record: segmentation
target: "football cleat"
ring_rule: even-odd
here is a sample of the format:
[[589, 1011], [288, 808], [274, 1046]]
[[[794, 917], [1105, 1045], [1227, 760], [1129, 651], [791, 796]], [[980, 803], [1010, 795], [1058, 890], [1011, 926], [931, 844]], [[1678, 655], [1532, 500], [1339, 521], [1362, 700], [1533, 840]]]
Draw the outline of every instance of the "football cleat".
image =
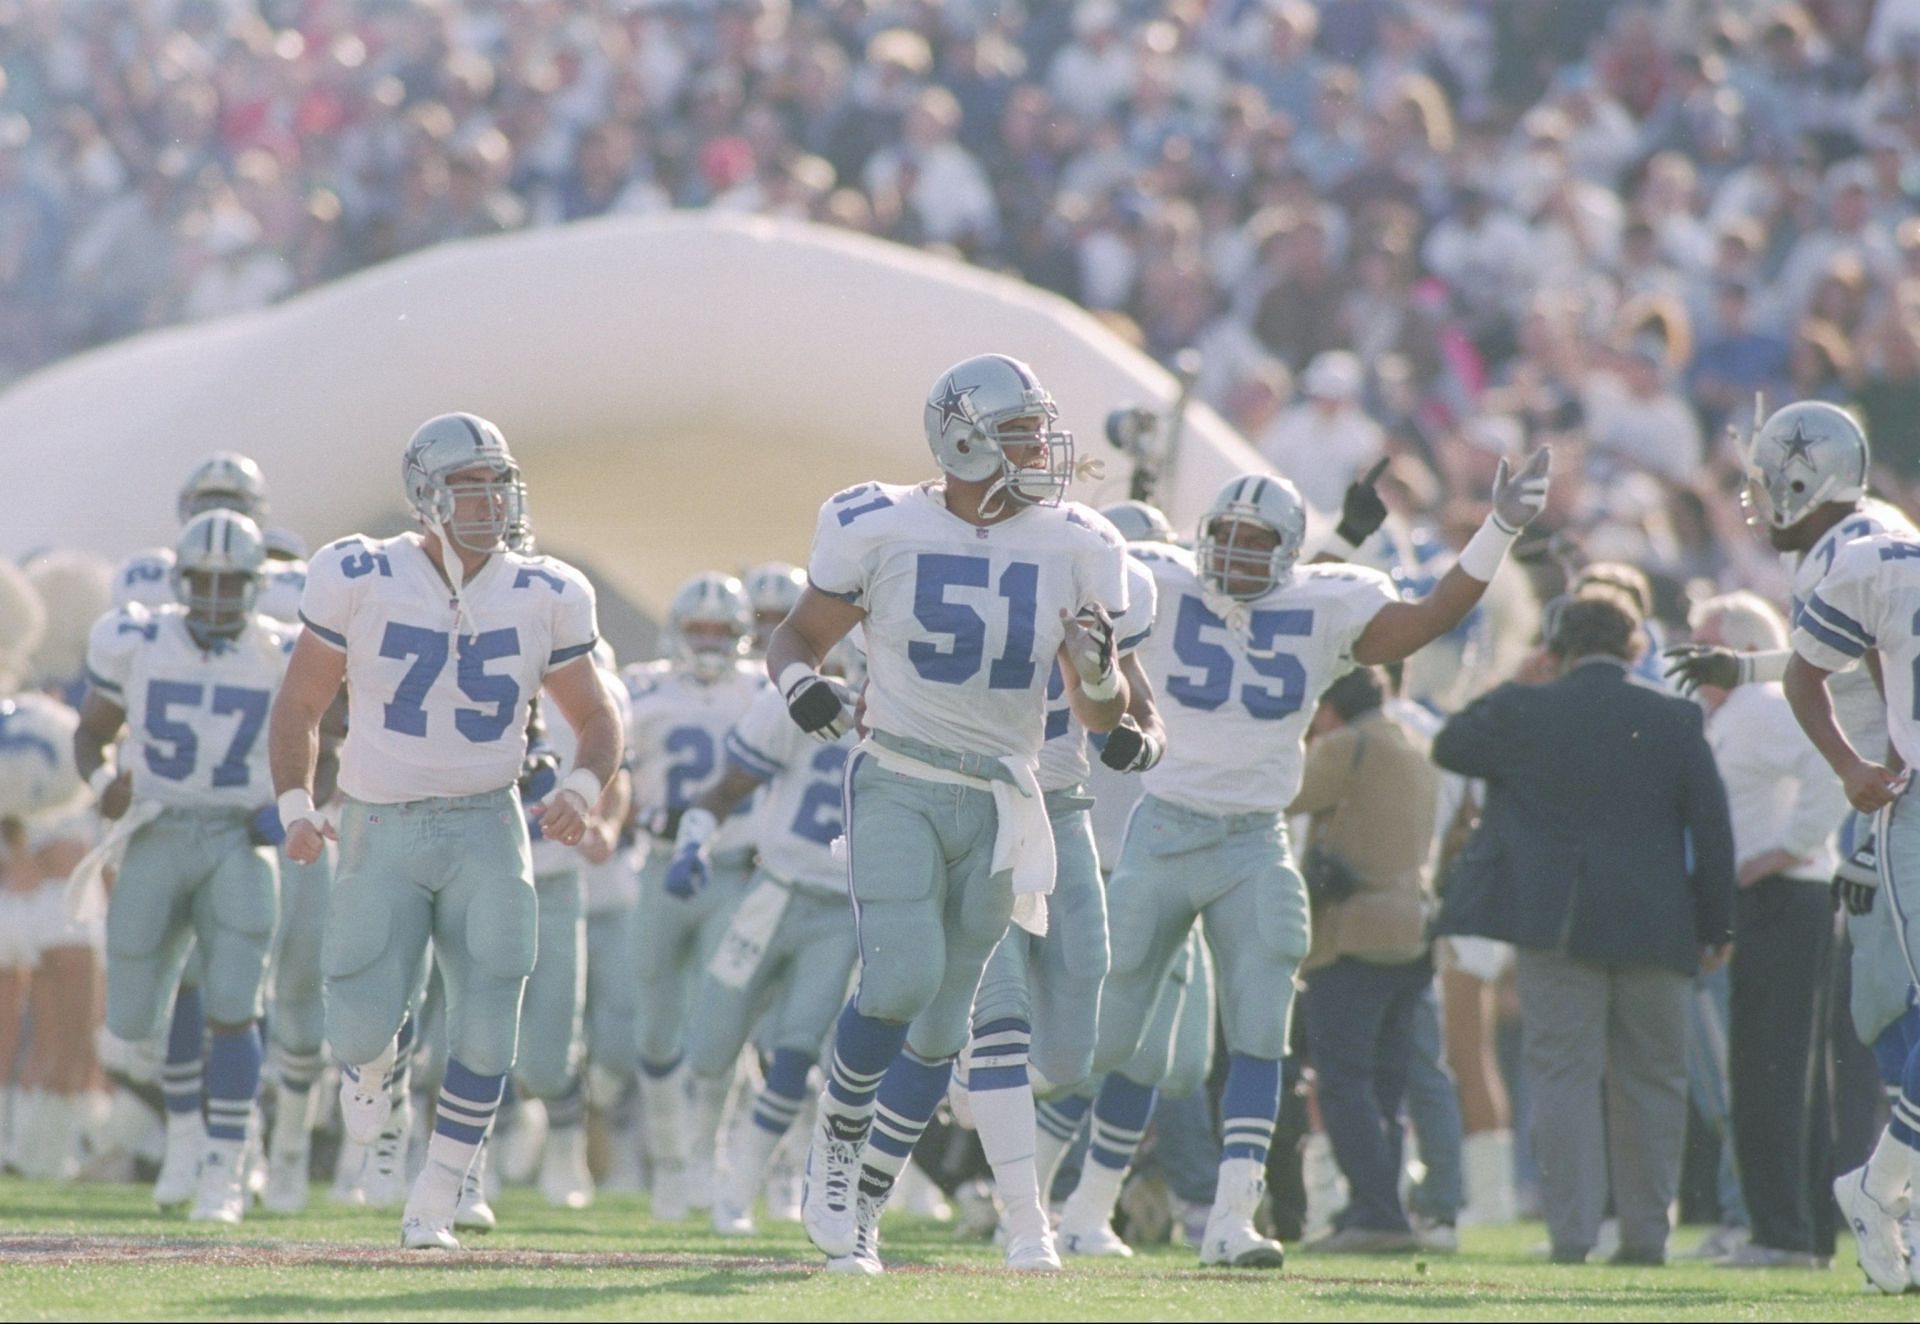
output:
[[829, 1258], [826, 1266], [829, 1272], [867, 1276], [881, 1276], [885, 1271], [879, 1257], [880, 1238], [878, 1228], [881, 1204], [862, 1192], [857, 1198], [855, 1243], [853, 1249], [846, 1255]]
[[485, 1233], [494, 1230], [498, 1223], [497, 1215], [489, 1203], [486, 1193], [486, 1148], [484, 1144], [467, 1171], [462, 1182], [459, 1199], [452, 1225], [460, 1230]]
[[578, 1210], [589, 1208], [595, 1200], [595, 1186], [588, 1166], [586, 1130], [578, 1125], [549, 1133], [539, 1172], [539, 1188], [551, 1207]]
[[859, 1162], [865, 1137], [863, 1129], [855, 1138], [840, 1134], [829, 1111], [824, 1105], [819, 1108], [806, 1160], [802, 1199], [803, 1224], [812, 1243], [831, 1259], [854, 1255], [859, 1237], [857, 1190]]
[[1837, 1178], [1833, 1185], [1834, 1197], [1855, 1238], [1858, 1261], [1869, 1282], [1880, 1292], [1891, 1295], [1902, 1294], [1910, 1284], [1908, 1253], [1900, 1221], [1909, 1211], [1904, 1198], [1893, 1209], [1883, 1205], [1865, 1190], [1866, 1169], [1862, 1167]]
[[349, 1139], [371, 1147], [380, 1137], [394, 1108], [388, 1087], [388, 1072], [370, 1065], [358, 1067], [342, 1063], [339, 1097], [343, 1127]]
[[419, 1215], [410, 1214], [403, 1219], [401, 1234], [401, 1244], [403, 1249], [415, 1250], [419, 1249], [455, 1251], [460, 1249], [460, 1244], [451, 1228], [444, 1223]]
[[401, 1207], [407, 1195], [406, 1151], [412, 1120], [412, 1102], [407, 1101], [390, 1113], [385, 1128], [368, 1148], [360, 1176], [360, 1183], [365, 1204], [371, 1207], [385, 1209]]
[[1283, 1268], [1285, 1263], [1284, 1249], [1279, 1242], [1262, 1236], [1255, 1230], [1250, 1220], [1223, 1219], [1217, 1216], [1210, 1220], [1200, 1255], [1200, 1263], [1204, 1266], [1273, 1269]]
[[724, 1196], [715, 1200], [711, 1218], [713, 1230], [717, 1235], [732, 1237], [746, 1237], [754, 1235], [756, 1230], [750, 1210], [740, 1207], [729, 1198]]
[[1107, 1223], [1091, 1228], [1071, 1228], [1064, 1222], [1058, 1230], [1058, 1246], [1069, 1256], [1096, 1258], [1104, 1257], [1131, 1258], [1135, 1252]]
[[1036, 1235], [1026, 1233], [1009, 1236], [1005, 1253], [1005, 1265], [1010, 1271], [1025, 1272], [1056, 1272], [1063, 1267], [1051, 1233], [1043, 1230]]
[[245, 1167], [240, 1146], [228, 1144], [209, 1145], [199, 1164], [197, 1200], [189, 1215], [190, 1221], [237, 1225], [242, 1221], [248, 1199], [245, 1183]]

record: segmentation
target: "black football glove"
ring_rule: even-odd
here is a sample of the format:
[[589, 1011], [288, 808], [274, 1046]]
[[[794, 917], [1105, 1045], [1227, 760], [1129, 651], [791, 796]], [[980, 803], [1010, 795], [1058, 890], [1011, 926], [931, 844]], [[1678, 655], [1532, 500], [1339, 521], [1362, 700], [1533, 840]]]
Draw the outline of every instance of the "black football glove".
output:
[[1666, 648], [1661, 655], [1668, 664], [1664, 674], [1679, 687], [1683, 694], [1692, 697], [1703, 685], [1732, 690], [1745, 680], [1741, 655], [1729, 649], [1706, 645], [1688, 644]]
[[791, 718], [803, 731], [824, 743], [832, 743], [845, 733], [849, 725], [850, 717], [839, 689], [825, 677], [813, 674], [799, 679], [785, 697]]
[[1872, 913], [1878, 889], [1877, 884], [1869, 884], [1837, 874], [1831, 882], [1831, 896], [1835, 908], [1844, 908], [1849, 915], [1864, 916]]
[[1336, 536], [1349, 546], [1357, 549], [1376, 533], [1385, 522], [1389, 512], [1375, 485], [1389, 462], [1384, 458], [1375, 464], [1365, 477], [1349, 486], [1343, 500], [1341, 519], [1336, 528]]
[[1123, 715], [1120, 724], [1107, 734], [1100, 756], [1102, 764], [1119, 772], [1143, 772], [1153, 767], [1159, 760], [1163, 752], [1162, 743], [1143, 732], [1131, 715]]

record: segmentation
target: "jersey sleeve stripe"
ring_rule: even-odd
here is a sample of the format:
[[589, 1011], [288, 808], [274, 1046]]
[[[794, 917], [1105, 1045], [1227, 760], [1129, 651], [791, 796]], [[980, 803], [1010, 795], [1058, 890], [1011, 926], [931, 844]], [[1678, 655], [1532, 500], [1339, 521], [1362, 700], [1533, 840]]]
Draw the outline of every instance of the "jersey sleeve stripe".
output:
[[303, 626], [324, 642], [342, 653], [347, 650], [347, 639], [343, 634], [321, 626], [303, 613], [299, 616]]
[[845, 592], [838, 592], [825, 588], [808, 576], [809, 587], [824, 595], [849, 604], [857, 603], [861, 593], [857, 589]]
[[1816, 592], [1808, 600], [1807, 609], [1835, 632], [1845, 634], [1870, 647], [1876, 644], [1874, 636], [1861, 624], [1828, 603]]
[[549, 657], [548, 667], [551, 669], [591, 652], [597, 643], [597, 639], [590, 639], [584, 643], [555, 650]]
[[1859, 659], [1867, 650], [1867, 646], [1846, 637], [1827, 627], [1822, 620], [1810, 611], [1802, 617], [1799, 629], [1826, 647], [1851, 659]]
[[123, 689], [121, 685], [102, 676], [90, 668], [85, 668], [85, 674], [88, 681], [93, 687], [109, 694], [118, 695], [122, 693]]
[[749, 773], [764, 780], [769, 780], [781, 771], [784, 765], [740, 738], [737, 733], [730, 731], [725, 740], [725, 748], [730, 760]]

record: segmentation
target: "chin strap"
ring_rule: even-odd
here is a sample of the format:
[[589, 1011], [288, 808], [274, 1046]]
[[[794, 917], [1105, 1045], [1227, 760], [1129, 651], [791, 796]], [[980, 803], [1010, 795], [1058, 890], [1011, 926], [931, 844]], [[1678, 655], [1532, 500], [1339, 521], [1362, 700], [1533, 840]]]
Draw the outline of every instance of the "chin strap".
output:
[[478, 633], [472, 622], [464, 596], [464, 566], [450, 531], [445, 523], [435, 520], [428, 526], [440, 541], [442, 568], [450, 587], [454, 601], [456, 631], [464, 636], [470, 636]]
[[1207, 609], [1222, 620], [1228, 629], [1239, 635], [1247, 635], [1250, 629], [1251, 608], [1244, 602], [1230, 596], [1221, 590], [1209, 579], [1202, 576], [1202, 600]]

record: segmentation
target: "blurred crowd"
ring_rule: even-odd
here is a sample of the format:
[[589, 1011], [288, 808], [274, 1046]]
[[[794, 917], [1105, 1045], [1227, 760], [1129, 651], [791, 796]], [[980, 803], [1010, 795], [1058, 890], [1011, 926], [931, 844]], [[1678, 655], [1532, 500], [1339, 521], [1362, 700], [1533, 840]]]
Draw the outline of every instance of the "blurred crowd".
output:
[[[1754, 391], [1855, 403], [1868, 419], [1886, 488], [1902, 492], [1920, 473], [1920, 4], [1913, 0], [1596, 0], [1554, 5], [1457, 0], [440, 0], [6, 0], [0, 22], [0, 371], [8, 375], [130, 331], [247, 309], [437, 242], [606, 215], [698, 207], [802, 217], [952, 252], [1075, 298], [1163, 360], [1190, 344], [1206, 353], [1201, 393], [1328, 506], [1354, 463], [1391, 451], [1404, 500], [1437, 512], [1454, 494], [1480, 492], [1491, 453], [1548, 437], [1582, 456], [1556, 487], [1557, 521], [1660, 573], [1765, 583], [1769, 570], [1723, 526], [1736, 458], [1722, 432], [1750, 414]], [[1299, 467], [1302, 438], [1333, 432], [1341, 444]]]

